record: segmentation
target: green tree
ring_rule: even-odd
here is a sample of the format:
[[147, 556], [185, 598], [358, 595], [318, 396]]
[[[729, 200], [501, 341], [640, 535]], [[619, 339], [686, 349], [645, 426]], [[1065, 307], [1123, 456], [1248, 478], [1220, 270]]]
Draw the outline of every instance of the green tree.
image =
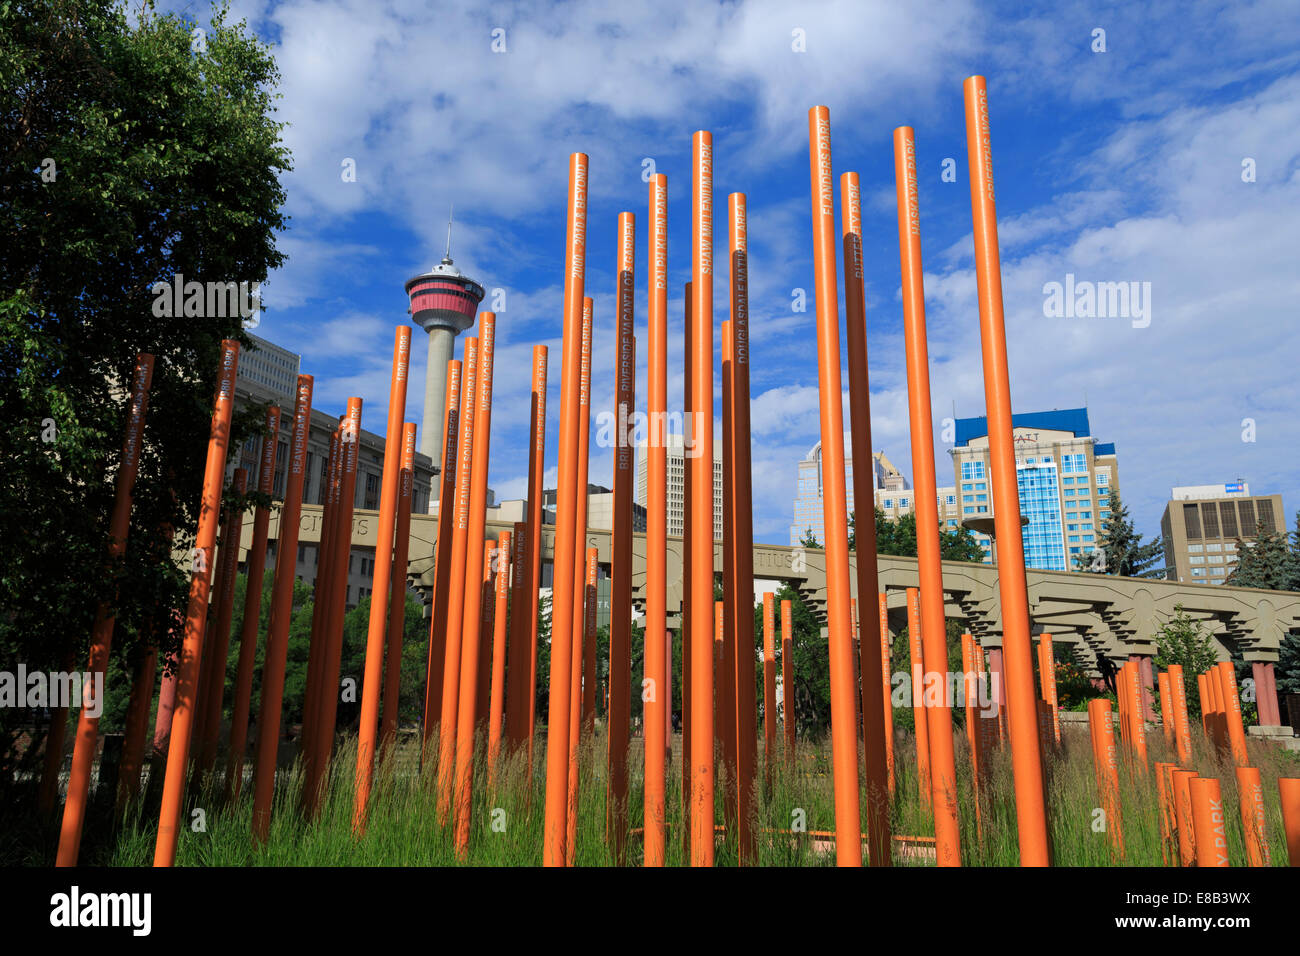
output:
[[1189, 716], [1199, 717], [1201, 713], [1199, 691], [1195, 677], [1217, 663], [1217, 656], [1212, 637], [1201, 622], [1186, 615], [1181, 604], [1177, 604], [1173, 617], [1162, 626], [1156, 636], [1157, 652], [1154, 659], [1155, 666], [1163, 671], [1173, 664], [1181, 665], [1184, 672], [1184, 680]]
[[816, 537], [811, 527], [808, 527], [805, 531], [800, 541], [800, 546], [807, 549], [820, 549], [823, 547]]
[[1092, 554], [1081, 554], [1075, 556], [1076, 570], [1121, 576], [1145, 578], [1164, 578], [1164, 550], [1162, 541], [1144, 542], [1142, 537], [1136, 530], [1127, 508], [1122, 502], [1117, 491], [1112, 491], [1110, 498], [1110, 513], [1097, 545], [1105, 564], [1095, 563]]
[[[182, 631], [166, 627], [170, 615], [185, 606], [189, 574], [173, 562], [165, 527], [174, 527], [177, 549], [193, 545], [221, 339], [234, 337], [251, 347], [239, 317], [172, 318], [155, 316], [153, 285], [183, 274], [186, 280], [260, 283], [283, 259], [274, 239], [285, 223], [280, 175], [291, 167], [273, 107], [279, 75], [268, 49], [218, 9], [206, 28], [205, 45], [194, 43], [192, 22], [177, 14], [157, 14], [148, 3], [128, 18], [124, 4], [110, 0], [15, 0], [0, 5], [0, 146], [7, 172], [0, 180], [0, 474], [0, 536], [7, 556], [0, 573], [0, 664], [46, 670], [86, 665], [90, 627], [98, 602], [111, 601], [116, 611], [112, 693], [141, 643], [162, 642], [165, 658]], [[126, 416], [125, 383], [141, 350], [156, 357], [128, 547], [121, 561], [106, 563], [105, 545]], [[16, 752], [9, 741], [31, 714], [6, 708], [0, 721], [0, 766]], [[239, 446], [263, 415], [249, 408], [233, 422], [231, 449]]]
[[[895, 519], [888, 518], [878, 506], [875, 510], [877, 554], [915, 557], [917, 553], [915, 513], [908, 512]], [[984, 561], [984, 552], [969, 529], [963, 528], [953, 530], [939, 529], [941, 560], [977, 563]], [[849, 545], [850, 549], [856, 548], [856, 511], [850, 515], [850, 528]]]
[[1266, 532], [1261, 524], [1257, 526], [1255, 540], [1247, 542], [1240, 537], [1236, 539], [1238, 563], [1225, 582], [1230, 585], [1271, 590], [1300, 590], [1300, 557], [1297, 553], [1297, 543], [1300, 539], [1300, 515], [1297, 515], [1297, 532], [1290, 536], [1285, 532]]
[[[781, 601], [791, 600], [793, 634], [791, 638], [793, 687], [785, 689], [787, 705], [793, 702], [797, 730], [800, 734], [823, 733], [830, 727], [829, 658], [827, 644], [821, 633], [821, 626], [813, 612], [805, 605], [797, 591], [783, 583], [774, 594], [776, 632], [775, 641], [777, 675], [782, 674], [783, 654], [780, 626]], [[754, 616], [755, 694], [761, 716], [764, 698], [762, 653], [763, 647], [763, 611], [761, 602], [756, 604]]]

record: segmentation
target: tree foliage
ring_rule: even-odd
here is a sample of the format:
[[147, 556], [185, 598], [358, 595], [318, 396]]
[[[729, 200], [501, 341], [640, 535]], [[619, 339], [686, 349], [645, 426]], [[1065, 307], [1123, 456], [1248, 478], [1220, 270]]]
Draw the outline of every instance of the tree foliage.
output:
[[[915, 557], [917, 553], [917, 537], [915, 512], [908, 512], [895, 519], [888, 518], [878, 506], [875, 510], [875, 519], [877, 554]], [[939, 529], [941, 560], [977, 563], [984, 561], [984, 552], [969, 529], [959, 527], [955, 530]], [[849, 549], [856, 548], [856, 511], [849, 518]]]
[[1195, 678], [1217, 662], [1217, 655], [1212, 637], [1201, 621], [1189, 617], [1184, 611], [1182, 605], [1178, 603], [1173, 617], [1162, 626], [1156, 636], [1157, 652], [1154, 659], [1155, 666], [1162, 671], [1174, 663], [1183, 667], [1186, 696], [1189, 716], [1199, 717], [1201, 712], [1199, 690]]
[[1165, 577], [1163, 543], [1158, 540], [1146, 543], [1136, 530], [1127, 508], [1121, 501], [1118, 490], [1110, 493], [1110, 516], [1097, 544], [1104, 561], [1098, 565], [1090, 554], [1075, 555], [1076, 570], [1129, 577], [1150, 578], [1161, 578]]

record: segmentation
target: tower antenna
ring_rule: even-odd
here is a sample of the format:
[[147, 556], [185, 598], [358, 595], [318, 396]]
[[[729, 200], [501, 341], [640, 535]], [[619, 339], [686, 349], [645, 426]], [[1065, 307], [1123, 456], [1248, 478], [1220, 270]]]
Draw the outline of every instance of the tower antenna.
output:
[[446, 248], [443, 260], [446, 263], [451, 263], [450, 250], [452, 226], [454, 208], [454, 204], [449, 206], [449, 215]]

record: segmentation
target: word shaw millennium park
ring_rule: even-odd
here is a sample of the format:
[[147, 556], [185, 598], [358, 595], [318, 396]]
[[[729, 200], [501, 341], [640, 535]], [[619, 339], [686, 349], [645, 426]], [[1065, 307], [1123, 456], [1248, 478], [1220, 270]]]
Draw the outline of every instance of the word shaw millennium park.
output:
[[[962, 866], [998, 831], [1022, 866], [1061, 864], [1064, 840], [1091, 840], [1106, 865], [1300, 865], [1300, 779], [1258, 759], [1269, 745], [1247, 736], [1236, 670], [1227, 662], [1194, 674], [1133, 659], [1115, 674], [1114, 697], [1089, 702], [1086, 729], [1065, 726], [1049, 634], [1033, 639], [1022, 544], [986, 81], [972, 75], [963, 87], [997, 562], [994, 601], [1001, 643], [961, 635], [964, 704], [950, 694], [944, 574], [940, 553], [914, 130], [903, 125], [893, 135], [906, 368], [916, 507], [916, 585], [905, 589], [913, 699], [897, 715], [891, 697], [889, 608], [871, 509], [858, 508], [851, 550], [841, 369], [847, 354], [851, 446], [871, 449], [860, 178], [833, 172], [828, 108], [807, 113], [825, 538], [821, 653], [830, 678], [829, 746], [796, 739], [796, 695], [777, 706], [776, 673], [791, 688], [791, 601], [754, 600], [746, 194], [730, 193], [725, 205], [728, 317], [714, 328], [715, 206], [711, 133], [692, 134], [690, 279], [686, 286], [683, 419], [694, 454], [684, 457], [684, 531], [669, 561], [667, 176], [649, 178], [646, 325], [638, 330], [636, 214], [618, 214], [617, 257], [616, 420], [646, 416], [644, 553], [634, 556], [634, 451], [627, 428], [616, 429], [612, 523], [606, 551], [589, 546], [587, 488], [593, 380], [593, 306], [585, 285], [589, 158], [570, 155], [557, 436], [546, 435], [549, 349], [534, 346], [526, 519], [487, 538], [496, 315], [482, 310], [459, 359], [452, 357], [455, 334], [472, 329], [483, 289], [446, 268], [408, 282], [412, 318], [430, 333], [429, 398], [443, 434], [420, 436], [440, 467], [422, 725], [416, 773], [437, 807], [419, 825], [440, 831], [464, 862], [494, 834], [493, 805], [510, 766], [530, 780], [527, 862], [576, 865], [581, 804], [600, 789], [603, 843], [613, 864], [714, 866], [715, 857], [755, 866], [772, 847], [814, 846], [825, 863]], [[279, 749], [314, 379], [299, 374], [292, 411], [269, 406], [257, 476], [239, 467], [226, 487], [239, 343], [222, 343], [181, 650], [166, 669], [153, 659], [133, 674], [119, 784], [138, 796], [149, 708], [160, 676], [160, 800], [147, 812], [155, 867], [175, 865], [199, 783], [252, 806], [246, 842], [256, 852], [286, 820], [302, 832], [319, 824], [327, 791], [350, 801], [350, 841], [364, 842], [397, 739], [417, 426], [404, 421], [412, 327], [396, 328], [356, 739], [341, 733], [338, 698], [363, 399], [352, 397], [330, 440], [297, 760], [289, 771]], [[270, 507], [252, 508], [250, 542], [242, 508], [221, 506], [228, 491], [272, 493], [279, 433], [288, 454], [257, 700], [253, 701], [263, 589], [248, 586], [234, 679], [226, 687], [236, 573], [260, 583], [267, 570]], [[79, 709], [57, 848], [57, 866], [77, 865], [97, 767], [99, 716]], [[128, 548], [133, 489], [147, 418], [153, 356], [141, 353], [135, 366], [108, 544], [110, 556]], [[820, 808], [766, 814], [775, 772], [822, 781]], [[55, 713], [40, 791], [54, 811], [62, 785], [64, 710]], [[1084, 819], [1058, 807], [1063, 753], [1086, 763]], [[112, 608], [101, 604], [91, 635], [90, 672], [106, 674], [114, 628]], [[608, 661], [597, 661], [597, 563], [609, 565]], [[544, 532], [543, 480], [548, 437], [559, 450], [553, 526]], [[539, 612], [544, 533], [553, 564], [549, 616]], [[639, 412], [634, 388], [638, 346], [647, 349], [647, 394]], [[715, 534], [714, 457], [723, 462], [720, 550]], [[854, 500], [873, 501], [871, 471], [853, 468]], [[643, 614], [643, 647], [634, 668], [633, 594]], [[681, 599], [679, 644], [669, 624], [669, 588]], [[715, 409], [715, 333], [721, 342], [721, 409]], [[846, 344], [839, 337], [838, 282], [844, 282]], [[605, 697], [603, 738], [595, 733], [598, 686]], [[1192, 680], [1201, 701], [1199, 727], [1188, 708]], [[674, 707], [673, 655], [681, 671], [679, 707]]]

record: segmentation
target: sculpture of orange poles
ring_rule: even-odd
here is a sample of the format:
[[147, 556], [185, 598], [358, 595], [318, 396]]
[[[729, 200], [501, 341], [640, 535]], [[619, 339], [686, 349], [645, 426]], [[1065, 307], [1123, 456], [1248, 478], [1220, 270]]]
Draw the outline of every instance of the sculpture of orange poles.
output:
[[1270, 850], [1266, 835], [1266, 816], [1261, 775], [1257, 768], [1246, 766], [1235, 767], [1239, 798], [1239, 806], [1249, 867], [1271, 866]]
[[[503, 531], [498, 534], [495, 598], [494, 630], [492, 644], [491, 688], [488, 727], [488, 768], [489, 788], [495, 788], [496, 766], [499, 759], [503, 727], [507, 641], [507, 612], [512, 563], [512, 543], [516, 543], [511, 532]], [[520, 572], [515, 564], [514, 573], [517, 578]], [[515, 523], [516, 533], [523, 523]]]
[[585, 262], [588, 158], [583, 152], [570, 155], [566, 234], [560, 426], [557, 485], [552, 612], [551, 670], [549, 688], [544, 846], [544, 866], [565, 866], [566, 856], [569, 744], [567, 732], [570, 706], [570, 684], [572, 661], [571, 632], [575, 626], [573, 592], [576, 547], [574, 516], [577, 502], [578, 438], [579, 420], [578, 411]]
[[527, 626], [528, 642], [528, 685], [526, 694], [528, 771], [530, 780], [532, 775], [536, 712], [535, 693], [537, 682], [537, 629], [541, 560], [543, 474], [545, 465], [545, 442], [546, 398], [548, 367], [548, 348], [538, 344], [533, 350], [532, 421], [529, 461], [529, 499], [528, 503], [529, 545], [528, 549], [529, 607]]
[[380, 740], [381, 753], [395, 742], [397, 729], [401, 674], [401, 660], [406, 611], [406, 576], [409, 548], [417, 425], [408, 421], [403, 427], [401, 466], [399, 481], [389, 605], [388, 637], [383, 695]]
[[646, 468], [646, 558], [644, 660], [642, 688], [644, 740], [644, 866], [663, 866], [665, 850], [665, 752], [667, 744], [666, 721], [671, 709], [671, 681], [667, 671], [666, 580], [667, 521], [666, 416], [667, 389], [666, 218], [667, 186], [663, 173], [650, 177], [648, 209], [648, 296], [647, 319], [648, 340]]
[[[903, 125], [894, 131], [897, 214], [902, 286], [909, 409], [920, 597], [923, 688], [945, 682], [948, 669], [933, 440], [933, 430], [919, 217], [919, 199], [914, 131]], [[943, 866], [960, 865], [960, 831], [951, 712], [944, 692], [924, 701], [931, 790], [935, 822], [937, 864]]]
[[[692, 579], [693, 551], [689, 542], [693, 510], [693, 484], [689, 467], [684, 459], [682, 572], [680, 590], [679, 630], [682, 650], [681, 669], [680, 731], [681, 737], [681, 779], [680, 802], [683, 818], [681, 834], [684, 855], [689, 853], [691, 831], [691, 750], [693, 728], [691, 692], [692, 682], [691, 623], [690, 583]], [[684, 416], [684, 439], [694, 428], [694, 335], [692, 283], [686, 282], [684, 293], [684, 322], [685, 336], [683, 356], [684, 374], [683, 412]]]
[[1004, 668], [1009, 717], [1021, 865], [1043, 866], [1050, 865], [1042, 759], [1036, 736], [1036, 709], [1030, 653], [1029, 619], [1011, 417], [1011, 402], [1002, 299], [987, 92], [984, 77], [976, 75], [963, 82], [975, 254], [996, 532], [999, 549], [999, 590], [1003, 632]]
[[772, 784], [772, 767], [774, 760], [776, 733], [776, 677], [775, 644], [774, 595], [771, 591], [763, 594], [763, 672], [764, 694], [764, 739], [765, 789], [770, 795]]
[[825, 556], [828, 596], [829, 654], [837, 864], [843, 866], [861, 866], [861, 842], [853, 652], [849, 602], [850, 598], [841, 375], [834, 244], [833, 181], [828, 108], [819, 105], [809, 110], [810, 172], [814, 250], [821, 439], [824, 465], [824, 500]]
[[1166, 671], [1170, 687], [1170, 697], [1174, 735], [1178, 760], [1185, 764], [1190, 762], [1192, 756], [1190, 726], [1182, 665], [1169, 665]]
[[[258, 719], [257, 758], [254, 773], [254, 799], [251, 832], [256, 842], [265, 843], [269, 832], [279, 743], [289, 629], [292, 615], [293, 586], [296, 580], [297, 551], [308, 438], [310, 426], [313, 377], [299, 374], [297, 385], [285, 496], [279, 516], [275, 569]], [[162, 832], [160, 824], [159, 853], [162, 849]], [[175, 724], [172, 747], [175, 754]], [[178, 701], [183, 693], [178, 687]], [[178, 793], [177, 816], [180, 810]]]
[[688, 383], [694, 456], [685, 465], [693, 502], [685, 545], [691, 552], [691, 577], [687, 583], [686, 602], [690, 609], [690, 661], [689, 708], [692, 737], [690, 743], [690, 858], [692, 866], [712, 866], [714, 857], [713, 668], [710, 614], [700, 612], [712, 606], [714, 582], [713, 553], [713, 275], [713, 153], [711, 132], [698, 130], [692, 136], [692, 255], [691, 322], [687, 329], [693, 348], [693, 362]]
[[731, 319], [721, 322], [721, 407], [722, 507], [722, 588], [721, 615], [714, 630], [718, 646], [715, 661], [716, 685], [715, 736], [725, 769], [722, 800], [724, 831], [735, 835], [737, 826], [739, 788], [737, 784], [737, 722], [735, 640], [735, 599], [738, 592], [736, 569], [734, 480], [736, 476], [732, 454], [734, 445], [733, 424], [733, 374], [734, 342]]
[[[472, 421], [472, 476], [467, 516], [467, 540], [460, 640], [461, 644], [456, 729], [455, 770], [455, 846], [458, 854], [463, 860], [468, 850], [479, 679], [478, 667], [482, 603], [484, 598], [481, 576], [469, 573], [471, 569], [480, 567], [483, 561], [494, 363], [496, 314], [484, 310], [479, 317], [479, 353], [473, 413], [468, 420]], [[456, 635], [449, 633], [448, 641], [455, 639]]]
[[459, 694], [462, 668], [473, 668], [476, 663], [462, 659], [462, 629], [465, 611], [463, 599], [468, 580], [473, 577], [467, 557], [470, 497], [472, 481], [474, 431], [480, 351], [478, 337], [472, 337], [466, 341], [459, 419], [460, 436], [458, 441], [457, 476], [453, 501], [444, 502], [440, 507], [454, 507], [453, 536], [449, 566], [441, 705], [438, 773], [438, 815], [440, 824], [445, 826], [451, 809], [456, 751]]
[[922, 627], [918, 588], [906, 588], [911, 677], [911, 693], [917, 756], [919, 795], [923, 805], [928, 807], [932, 805], [932, 794], [928, 724], [929, 711], [924, 705], [923, 689], [924, 685]]
[[[459, 445], [462, 363], [452, 358], [447, 364], [447, 389], [444, 420], [442, 471], [440, 480], [438, 520], [424, 709], [422, 756], [428, 751], [434, 727], [440, 725], [442, 714], [443, 671], [446, 655], [446, 627], [451, 588], [451, 564], [455, 538], [454, 525]], [[468, 338], [464, 346], [467, 359], [472, 351]]]
[[[255, 513], [252, 539], [246, 560], [246, 596], [235, 682], [232, 697], [232, 720], [227, 763], [226, 792], [228, 799], [238, 799], [242, 786], [252, 682], [258, 637], [270, 515], [268, 506], [259, 504]], [[266, 427], [262, 441], [257, 490], [268, 498], [272, 494], [281, 410], [272, 404], [267, 410]]]
[[411, 326], [399, 325], [396, 331], [389, 398], [389, 408], [380, 504], [363, 683], [355, 783], [353, 830], [357, 835], [364, 834], [369, 795], [372, 783], [381, 694], [384, 642], [395, 533], [397, 502], [402, 453], [404, 416], [409, 360]]
[[[146, 415], [154, 365], [154, 355], [140, 352], [134, 364], [122, 452], [115, 480], [114, 504], [110, 517], [107, 547], [109, 562], [117, 561], [125, 553]], [[75, 866], [78, 858], [92, 766], [96, 749], [99, 715], [89, 715], [95, 688], [82, 687], [83, 701], [79, 714], [71, 768], [56, 859], [56, 866]], [[102, 683], [107, 670], [116, 615], [110, 602], [102, 600], [97, 607], [91, 639], [90, 673]], [[63, 742], [61, 732], [57, 740], [51, 737], [46, 746], [61, 749]], [[101, 698], [97, 703], [101, 715], [104, 702]], [[219, 472], [217, 478], [217, 496], [220, 489]]]
[[1196, 864], [1197, 868], [1216, 867], [1229, 867], [1229, 863], [1225, 827], [1225, 818], [1219, 782], [1216, 778], [1198, 778], [1190, 780], [1190, 789], [1196, 852]]
[[1300, 867], [1300, 778], [1279, 778], [1278, 782], [1282, 815], [1290, 867]]
[[[865, 304], [861, 195], [858, 173], [848, 172], [840, 176], [841, 226], [845, 279], [845, 302], [852, 446], [869, 454], [872, 448]], [[877, 616], [867, 614], [865, 605], [859, 628], [853, 629], [859, 640], [859, 668], [861, 673], [862, 723], [865, 756], [869, 857], [871, 865], [890, 865], [890, 841], [887, 796], [890, 777], [884, 718], [889, 696], [873, 678], [876, 668], [876, 649], [882, 639]], [[878, 571], [874, 506], [873, 476], [870, 468], [858, 467], [853, 476], [856, 512], [856, 557], [857, 589], [864, 600], [878, 589]]]
[[1246, 738], [1234, 666], [1229, 660], [1216, 665], [1220, 675], [1220, 683], [1223, 693], [1224, 709], [1230, 745], [1234, 761], [1240, 766], [1246, 766], [1249, 762], [1246, 743]]
[[628, 424], [635, 409], [636, 352], [634, 334], [635, 216], [628, 211], [619, 215], [618, 280], [616, 360], [616, 434], [613, 499], [614, 507], [611, 564], [608, 736], [608, 763], [609, 771], [608, 810], [616, 861], [623, 863], [626, 831], [626, 806], [628, 786], [627, 756], [631, 719], [632, 535], [633, 485], [635, 481], [634, 453]]
[[1194, 865], [1196, 857], [1196, 839], [1193, 824], [1190, 781], [1198, 776], [1197, 772], [1175, 769], [1172, 773], [1175, 816], [1178, 839], [1179, 864], [1185, 867]]
[[[878, 592], [878, 607], [881, 663], [880, 672], [882, 691], [882, 704], [888, 778], [888, 791], [892, 798], [895, 790], [894, 734], [893, 723], [893, 712], [891, 696], [891, 643], [888, 622], [887, 593]], [[867, 679], [865, 670], [862, 680]]]
[[793, 643], [792, 602], [787, 599], [781, 601], [782, 675], [783, 699], [783, 722], [787, 765], [793, 767], [795, 761], [797, 721], [793, 667]]
[[[315, 723], [319, 715], [323, 664], [329, 639], [325, 625], [328, 618], [329, 592], [333, 579], [329, 569], [334, 556], [334, 540], [337, 533], [338, 477], [341, 472], [342, 444], [341, 435], [345, 420], [342, 416], [331, 435], [326, 464], [324, 498], [322, 510], [320, 535], [317, 547], [318, 558], [315, 582], [306, 685], [304, 696], [300, 746], [304, 765], [304, 778], [309, 781], [313, 776], [312, 762], [315, 758]], [[311, 791], [305, 786], [300, 794], [305, 808], [311, 803]]]
[[1113, 716], [1109, 701], [1101, 698], [1088, 701], [1088, 719], [1098, 793], [1106, 819], [1106, 830], [1112, 842], [1122, 855], [1124, 849], [1122, 831], [1118, 776], [1118, 758], [1114, 736]]

